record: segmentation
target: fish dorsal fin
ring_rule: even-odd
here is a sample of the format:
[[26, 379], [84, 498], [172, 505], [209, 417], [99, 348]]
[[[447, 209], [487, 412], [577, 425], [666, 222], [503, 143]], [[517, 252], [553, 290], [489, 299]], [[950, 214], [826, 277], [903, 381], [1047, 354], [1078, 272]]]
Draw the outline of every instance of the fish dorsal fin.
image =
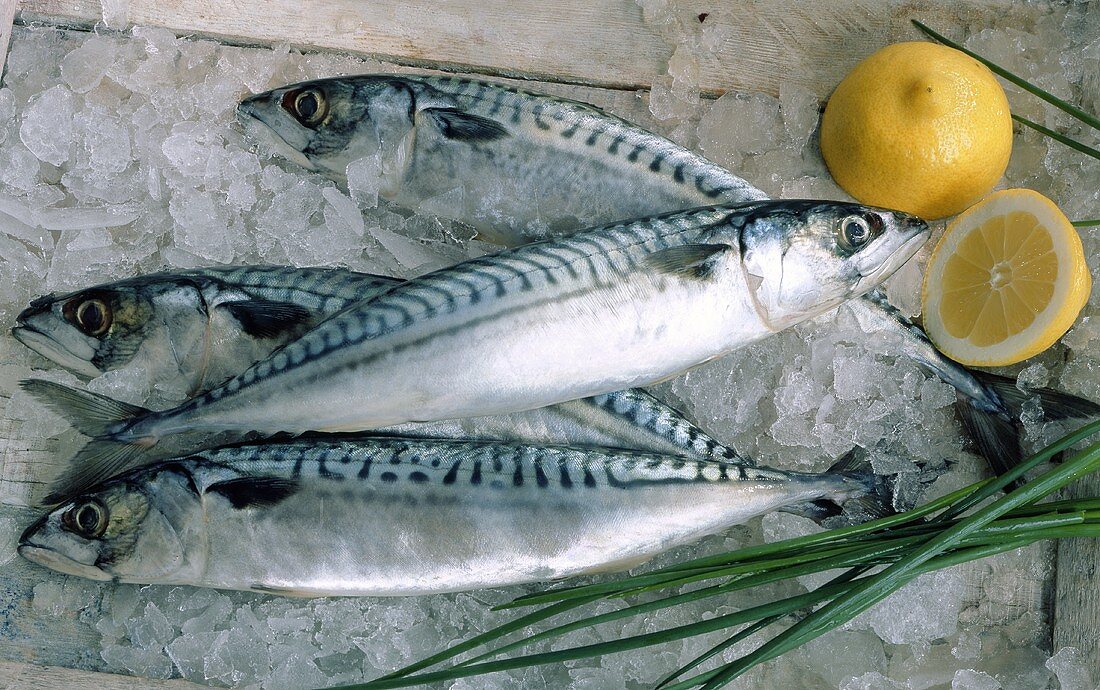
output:
[[246, 333], [254, 337], [263, 338], [273, 338], [292, 332], [311, 321], [313, 314], [307, 309], [297, 304], [259, 299], [228, 302], [222, 306], [239, 322]]
[[205, 493], [214, 493], [225, 497], [235, 509], [239, 510], [258, 507], [272, 507], [294, 494], [299, 488], [296, 480], [277, 477], [257, 476], [246, 476], [220, 481], [207, 487]]
[[418, 114], [430, 119], [446, 139], [476, 143], [481, 142], [489, 142], [509, 135], [508, 130], [497, 121], [451, 108], [427, 108]]
[[645, 263], [659, 272], [694, 279], [707, 279], [712, 272], [716, 259], [731, 248], [727, 245], [721, 244], [687, 244], [658, 251], [645, 257]]

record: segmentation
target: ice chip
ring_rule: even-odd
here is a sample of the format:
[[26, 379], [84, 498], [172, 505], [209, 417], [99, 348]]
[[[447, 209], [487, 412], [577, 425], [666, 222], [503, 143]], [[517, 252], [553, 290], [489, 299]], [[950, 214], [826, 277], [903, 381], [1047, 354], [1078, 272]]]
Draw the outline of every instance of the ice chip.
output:
[[970, 669], [960, 669], [955, 674], [951, 683], [951, 690], [999, 690], [1003, 687], [995, 678], [982, 671]]
[[957, 567], [921, 575], [870, 609], [846, 624], [846, 629], [873, 629], [883, 640], [892, 644], [909, 644], [922, 641], [928, 641], [952, 634], [956, 629], [966, 589], [962, 573]]
[[93, 36], [65, 56], [59, 64], [63, 80], [75, 93], [87, 93], [98, 86], [116, 59], [117, 44], [114, 40]]
[[358, 158], [349, 163], [346, 170], [347, 184], [352, 198], [364, 209], [374, 208], [378, 205], [379, 195], [383, 178], [382, 159], [380, 154]]
[[1090, 670], [1088, 659], [1080, 650], [1074, 647], [1062, 647], [1044, 665], [1056, 675], [1061, 690], [1093, 690], [1097, 689], [1094, 673], [1097, 669]]
[[74, 134], [73, 120], [76, 106], [74, 95], [66, 86], [58, 84], [38, 95], [23, 112], [22, 121], [19, 131], [20, 139], [30, 152], [40, 160], [54, 165], [60, 165], [69, 160]]

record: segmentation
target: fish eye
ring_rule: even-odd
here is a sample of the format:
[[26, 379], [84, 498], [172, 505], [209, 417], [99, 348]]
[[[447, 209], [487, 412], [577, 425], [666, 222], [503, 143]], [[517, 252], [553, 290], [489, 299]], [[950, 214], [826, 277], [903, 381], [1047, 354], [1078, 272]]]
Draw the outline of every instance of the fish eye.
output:
[[77, 503], [62, 516], [62, 521], [68, 529], [87, 539], [98, 538], [105, 533], [109, 519], [109, 512], [106, 506], [100, 501], [96, 499], [88, 499]]
[[65, 317], [87, 335], [93, 337], [99, 337], [106, 333], [112, 322], [112, 314], [110, 308], [101, 298], [78, 298], [65, 306], [64, 311]]
[[303, 125], [313, 127], [319, 124], [327, 114], [327, 102], [322, 90], [315, 88], [288, 91], [283, 97], [282, 106], [287, 110]]
[[882, 228], [882, 221], [877, 216], [871, 215], [867, 217], [856, 215], [851, 215], [842, 219], [839, 226], [838, 241], [841, 247], [847, 251], [854, 252], [860, 249], [881, 232]]

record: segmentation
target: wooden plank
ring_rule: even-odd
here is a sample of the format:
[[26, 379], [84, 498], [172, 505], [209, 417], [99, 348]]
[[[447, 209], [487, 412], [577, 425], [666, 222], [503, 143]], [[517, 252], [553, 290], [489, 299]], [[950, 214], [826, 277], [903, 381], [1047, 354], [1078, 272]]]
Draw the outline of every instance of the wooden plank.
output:
[[0, 75], [2, 75], [5, 64], [16, 10], [19, 4], [19, 0], [0, 0]]
[[[1063, 539], [1058, 542], [1054, 606], [1053, 646], [1055, 650], [1069, 646], [1080, 649], [1089, 669], [1100, 669], [1100, 539]], [[1063, 492], [1063, 498], [1100, 496], [1100, 473], [1095, 473], [1080, 480]]]
[[144, 688], [153, 688], [165, 690], [191, 690], [205, 687], [182, 680], [161, 680], [138, 678], [120, 675], [53, 667], [46, 667], [29, 664], [0, 661], [0, 690], [56, 690], [60, 688], [97, 688], [97, 690], [140, 690]]
[[[627, 89], [647, 88], [666, 75], [675, 46], [665, 37], [686, 35], [715, 49], [702, 52], [697, 81], [704, 92], [714, 94], [733, 89], [778, 93], [780, 81], [801, 85], [820, 95], [827, 94], [858, 59], [897, 39], [918, 37], [908, 20], [917, 16], [942, 27], [956, 26], [960, 18], [998, 16], [1007, 27], [1015, 14], [1035, 14], [1016, 0], [921, 0], [911, 3], [883, 3], [876, 0], [822, 0], [806, 4], [777, 0], [722, 3], [715, 0], [685, 0], [676, 4], [676, 18], [686, 29], [672, 31], [644, 20], [641, 8], [631, 0], [375, 0], [326, 0], [322, 2], [251, 0], [227, 3], [215, 0], [130, 0], [125, 7], [129, 23], [167, 28], [177, 33], [213, 37], [227, 42], [264, 45], [287, 44], [303, 49], [326, 49], [366, 55], [398, 63]], [[89, 27], [102, 19], [101, 0], [24, 0], [20, 14], [22, 23], [42, 21]]]

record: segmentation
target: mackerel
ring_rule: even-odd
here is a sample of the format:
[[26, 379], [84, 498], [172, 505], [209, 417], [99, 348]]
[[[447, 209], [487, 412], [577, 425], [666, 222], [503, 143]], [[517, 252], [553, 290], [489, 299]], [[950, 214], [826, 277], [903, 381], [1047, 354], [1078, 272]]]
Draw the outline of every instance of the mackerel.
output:
[[[403, 282], [398, 279], [337, 269], [243, 266], [179, 270], [101, 284], [71, 293], [40, 297], [19, 315], [13, 335], [24, 344], [61, 365], [92, 378], [108, 371], [137, 371], [171, 391], [194, 394], [220, 384], [300, 336], [304, 331], [359, 301], [372, 298]], [[403, 425], [381, 429], [379, 433], [428, 438], [450, 438], [631, 448], [650, 452], [751, 462], [691, 423], [677, 411], [638, 388], [506, 415]]]
[[20, 539], [19, 554], [48, 568], [91, 579], [146, 584], [181, 584], [299, 596], [414, 595], [510, 585], [630, 567], [658, 553], [771, 511], [825, 500], [839, 505], [854, 499], [873, 507], [888, 498], [888, 489], [866, 470], [808, 474], [621, 450], [364, 437], [349, 439], [314, 439], [218, 449], [136, 471], [65, 503], [26, 530]]
[[314, 431], [361, 431], [406, 423], [510, 413], [656, 382], [759, 340], [827, 310], [874, 287], [905, 262], [928, 237], [927, 224], [906, 214], [841, 202], [785, 201], [708, 208], [596, 229], [479, 258], [402, 283], [379, 296], [346, 309], [225, 384], [175, 408], [158, 413], [42, 380], [25, 381], [23, 387], [68, 417], [79, 430], [95, 438], [77, 454], [71, 476], [64, 477], [58, 490], [67, 493], [158, 458], [187, 454], [233, 437]]
[[245, 99], [238, 107], [238, 118], [251, 135], [298, 164], [345, 184], [357, 168], [366, 168], [367, 186], [377, 186], [381, 197], [395, 204], [456, 220], [475, 227], [483, 239], [509, 245], [592, 226], [707, 205], [763, 200], [767, 195], [734, 174], [668, 140], [581, 102], [530, 93], [513, 87], [457, 77], [366, 75], [317, 80], [283, 87]]

